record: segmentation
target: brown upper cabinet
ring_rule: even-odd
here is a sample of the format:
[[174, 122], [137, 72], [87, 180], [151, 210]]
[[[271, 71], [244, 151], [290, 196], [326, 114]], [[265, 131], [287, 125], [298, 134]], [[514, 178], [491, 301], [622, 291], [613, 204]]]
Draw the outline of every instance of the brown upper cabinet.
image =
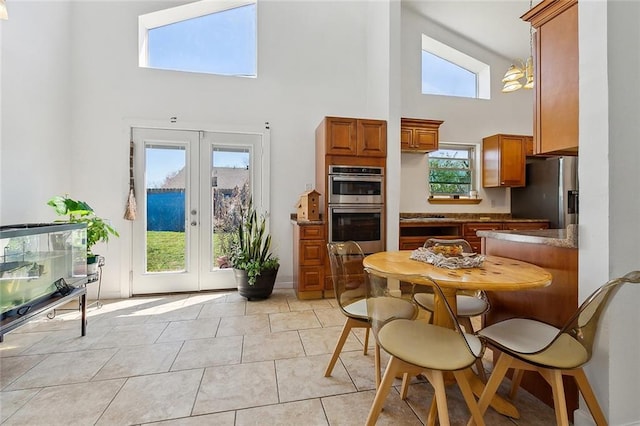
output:
[[531, 136], [498, 134], [483, 138], [482, 149], [482, 182], [483, 187], [518, 187], [525, 186], [526, 145]]
[[317, 130], [318, 131], [324, 132], [324, 139], [326, 143], [325, 150], [325, 155], [359, 156], [366, 157], [386, 157], [387, 133], [387, 123], [383, 120], [364, 119], [337, 117], [325, 117]]
[[439, 128], [443, 121], [435, 120], [405, 118], [401, 118], [401, 151], [406, 152], [413, 152], [424, 153], [438, 150], [439, 140]]
[[535, 86], [534, 127], [534, 154], [550, 154], [577, 155], [579, 142], [578, 127], [578, 0], [544, 0], [521, 17], [536, 29], [534, 66]]

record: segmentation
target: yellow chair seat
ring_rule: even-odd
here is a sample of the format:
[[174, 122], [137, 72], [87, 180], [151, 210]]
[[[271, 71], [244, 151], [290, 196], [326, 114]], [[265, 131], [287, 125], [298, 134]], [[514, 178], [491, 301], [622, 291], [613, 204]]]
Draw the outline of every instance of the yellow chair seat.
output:
[[[497, 323], [480, 330], [479, 334], [487, 339], [499, 348], [507, 349], [512, 355], [537, 365], [541, 365], [549, 368], [568, 369], [574, 368], [582, 365], [588, 361], [589, 355], [584, 346], [568, 334], [564, 333], [559, 335], [560, 329], [535, 320], [516, 318]], [[551, 346], [546, 347], [558, 336]]]
[[[458, 317], [471, 317], [481, 315], [486, 312], [489, 308], [488, 302], [481, 298], [473, 296], [461, 295], [456, 296], [457, 311], [456, 313]], [[414, 295], [414, 297], [417, 303], [425, 309], [431, 312], [434, 312], [434, 295], [431, 293], [418, 293]]]
[[[437, 326], [421, 321], [399, 319], [384, 325], [378, 333], [378, 340], [382, 348], [388, 352], [408, 363], [429, 369], [434, 369], [448, 371], [453, 371], [468, 367], [475, 362], [476, 357], [481, 355], [482, 345], [479, 339], [473, 335], [465, 334], [466, 339], [473, 354], [469, 351], [460, 335], [455, 330]], [[438, 342], [436, 350], [434, 350], [434, 342]]]

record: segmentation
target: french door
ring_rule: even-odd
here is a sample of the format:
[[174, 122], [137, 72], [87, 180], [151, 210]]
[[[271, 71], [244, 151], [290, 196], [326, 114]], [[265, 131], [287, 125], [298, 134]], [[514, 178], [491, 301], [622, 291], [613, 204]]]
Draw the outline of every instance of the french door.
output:
[[135, 148], [137, 188], [145, 188], [136, 192], [137, 206], [137, 217], [133, 225], [132, 294], [144, 294], [236, 288], [233, 271], [225, 261], [232, 243], [240, 205], [250, 197], [262, 212], [267, 213], [268, 206], [264, 175], [268, 177], [268, 130], [256, 131], [201, 131], [134, 128], [133, 133]]

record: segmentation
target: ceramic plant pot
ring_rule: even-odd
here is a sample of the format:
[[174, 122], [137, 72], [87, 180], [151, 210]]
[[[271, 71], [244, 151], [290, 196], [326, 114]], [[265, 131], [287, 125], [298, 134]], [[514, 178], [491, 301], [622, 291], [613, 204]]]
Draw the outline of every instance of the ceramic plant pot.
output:
[[275, 282], [278, 270], [278, 268], [263, 270], [257, 278], [255, 284], [251, 285], [248, 282], [248, 276], [246, 271], [234, 268], [234, 272], [239, 294], [249, 300], [256, 299], [266, 299], [271, 295]]

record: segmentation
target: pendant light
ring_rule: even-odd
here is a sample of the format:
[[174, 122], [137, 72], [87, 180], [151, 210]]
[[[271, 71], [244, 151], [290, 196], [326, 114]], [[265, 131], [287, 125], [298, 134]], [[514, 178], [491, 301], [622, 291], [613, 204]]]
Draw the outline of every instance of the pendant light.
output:
[[[533, 49], [533, 28], [530, 23], [529, 33], [530, 31], [530, 54], [526, 61], [518, 60], [519, 65], [512, 64], [507, 71], [502, 80], [503, 84], [502, 92], [506, 93], [515, 91], [523, 88], [531, 90], [534, 86]], [[532, 0], [530, 0], [529, 10], [532, 8]]]
[[533, 59], [531, 55], [527, 60], [525, 71], [526, 82], [523, 87], [526, 89], [531, 89], [535, 86], [534, 85]]
[[6, 4], [6, 0], [0, 0], [0, 19], [5, 20], [9, 19], [8, 18], [8, 16]]

